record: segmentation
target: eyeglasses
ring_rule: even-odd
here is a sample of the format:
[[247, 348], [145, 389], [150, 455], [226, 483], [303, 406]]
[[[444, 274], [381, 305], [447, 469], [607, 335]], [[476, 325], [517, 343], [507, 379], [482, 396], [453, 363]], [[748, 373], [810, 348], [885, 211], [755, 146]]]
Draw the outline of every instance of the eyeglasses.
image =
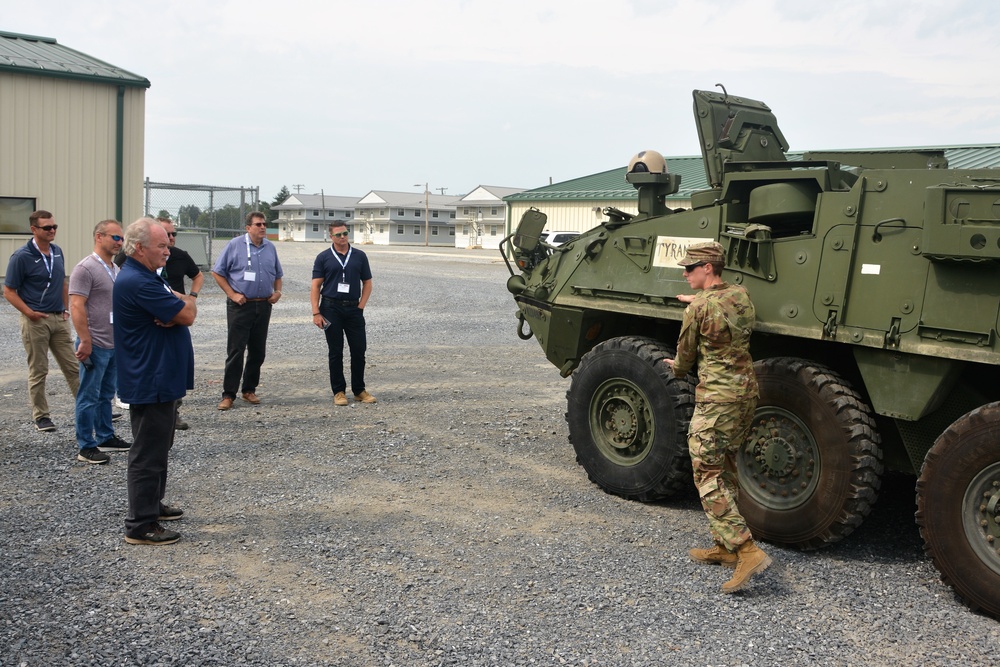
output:
[[36, 225], [35, 227], [42, 230], [46, 232], [53, 231], [57, 230], [58, 226], [57, 224], [50, 224], [52, 225], [38, 226]]
[[105, 233], [102, 235], [112, 238], [113, 241], [117, 243], [118, 242], [122, 242], [123, 240], [123, 236], [112, 234], [107, 234]]
[[347, 237], [349, 234], [348, 230], [343, 232], [335, 233], [332, 234], [333, 237]]
[[175, 237], [177, 236], [177, 232], [166, 232], [168, 237]]
[[265, 227], [268, 226], [266, 222], [254, 222], [247, 226]]
[[704, 266], [708, 262], [698, 262], [698, 263], [684, 267], [684, 273], [691, 273], [695, 269], [701, 266]]

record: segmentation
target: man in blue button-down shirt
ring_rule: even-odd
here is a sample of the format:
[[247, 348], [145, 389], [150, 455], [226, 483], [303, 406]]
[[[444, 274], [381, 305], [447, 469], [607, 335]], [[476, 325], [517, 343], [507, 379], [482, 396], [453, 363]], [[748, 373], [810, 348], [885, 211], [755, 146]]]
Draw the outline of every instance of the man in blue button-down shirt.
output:
[[[272, 307], [280, 298], [283, 272], [274, 245], [266, 239], [266, 219], [263, 213], [251, 212], [246, 219], [246, 233], [231, 240], [218, 257], [212, 271], [213, 276], [227, 297], [227, 313], [228, 335], [222, 399], [218, 406], [219, 411], [231, 409], [238, 389], [244, 400], [252, 404], [261, 403], [255, 392], [260, 380], [260, 370], [265, 358], [268, 329]], [[244, 352], [247, 357], [244, 368]]]

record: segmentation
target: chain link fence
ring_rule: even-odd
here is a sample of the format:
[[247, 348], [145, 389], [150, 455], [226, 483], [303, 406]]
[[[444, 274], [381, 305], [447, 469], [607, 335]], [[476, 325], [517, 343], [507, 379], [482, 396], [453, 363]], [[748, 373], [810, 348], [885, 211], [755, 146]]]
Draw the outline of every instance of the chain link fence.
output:
[[227, 242], [245, 231], [245, 217], [249, 212], [259, 210], [259, 187], [229, 187], [206, 185], [153, 182], [147, 178], [144, 185], [145, 215], [152, 217], [168, 217], [173, 221], [178, 232], [177, 245], [192, 254], [195, 261], [205, 269], [210, 268], [216, 253], [220, 252]]

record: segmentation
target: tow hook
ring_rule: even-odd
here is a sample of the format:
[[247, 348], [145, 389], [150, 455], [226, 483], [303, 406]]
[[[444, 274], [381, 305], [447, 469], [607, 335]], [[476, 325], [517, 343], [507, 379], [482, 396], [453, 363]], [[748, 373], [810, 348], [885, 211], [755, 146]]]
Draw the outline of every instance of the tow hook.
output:
[[519, 322], [518, 323], [517, 334], [520, 339], [525, 340], [530, 340], [533, 336], [533, 332], [529, 330], [527, 334], [525, 334], [523, 328], [524, 328], [525, 320], [523, 313], [518, 312], [518, 318]]

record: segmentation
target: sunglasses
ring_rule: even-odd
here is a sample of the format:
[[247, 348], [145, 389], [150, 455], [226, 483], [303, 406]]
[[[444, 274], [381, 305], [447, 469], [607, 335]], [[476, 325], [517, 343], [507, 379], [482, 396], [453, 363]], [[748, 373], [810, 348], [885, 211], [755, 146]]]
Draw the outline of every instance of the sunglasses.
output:
[[105, 236], [111, 237], [113, 241], [117, 243], [118, 242], [122, 242], [123, 240], [123, 236], [114, 234], [102, 234]]
[[348, 230], [343, 232], [341, 232], [332, 234], [333, 237], [347, 237], [349, 234]]
[[708, 262], [699, 262], [695, 264], [689, 265], [684, 267], [684, 272], [689, 273], [693, 271], [700, 266], [704, 266]]
[[169, 238], [170, 237], [175, 237], [177, 236], [177, 232], [166, 232]]
[[58, 226], [57, 224], [50, 224], [52, 225], [38, 226], [36, 225], [35, 227], [44, 231], [48, 232], [57, 230]]
[[268, 226], [266, 222], [254, 222], [247, 226], [265, 227]]

